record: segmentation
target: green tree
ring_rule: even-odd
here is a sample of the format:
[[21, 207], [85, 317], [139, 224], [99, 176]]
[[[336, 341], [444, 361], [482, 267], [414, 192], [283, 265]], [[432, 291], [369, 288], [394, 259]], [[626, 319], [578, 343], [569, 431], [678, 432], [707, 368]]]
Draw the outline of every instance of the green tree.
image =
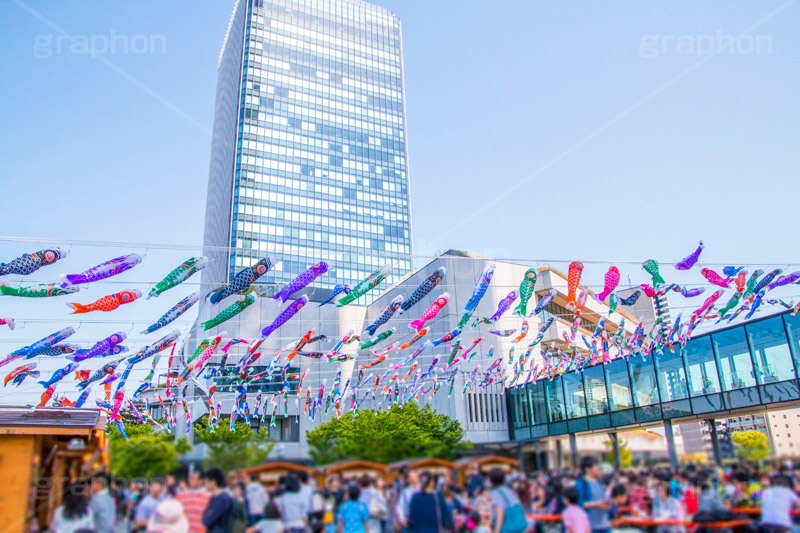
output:
[[322, 424], [306, 434], [311, 457], [316, 463], [322, 465], [346, 459], [359, 459], [383, 463], [387, 463], [415, 457], [431, 456], [446, 459], [454, 458], [460, 451], [471, 448], [471, 443], [463, 441], [463, 431], [459, 422], [436, 412], [429, 404], [421, 408], [416, 402], [410, 402], [401, 407], [394, 405], [391, 409], [382, 411], [362, 410], [356, 415], [352, 412], [347, 412], [341, 417]]
[[[628, 446], [627, 442], [619, 438], [620, 466], [622, 468], [629, 468], [633, 462], [633, 457], [632, 452]], [[603, 460], [608, 463], [614, 465], [614, 459], [613, 444], [611, 439], [604, 441], [604, 446], [609, 449], [603, 454]]]
[[176, 440], [173, 435], [165, 431], [155, 432], [153, 425], [126, 423], [124, 428], [129, 440], [126, 440], [115, 426], [111, 426], [107, 433], [109, 441], [110, 469], [113, 475], [124, 478], [162, 476], [166, 475], [179, 466], [178, 461], [178, 456], [191, 450], [192, 447], [184, 436]]
[[256, 432], [244, 422], [235, 422], [235, 431], [230, 431], [230, 425], [221, 421], [218, 428], [213, 432], [209, 432], [207, 416], [194, 425], [195, 441], [205, 443], [208, 449], [204, 462], [205, 468], [217, 467], [227, 472], [264, 463], [267, 459], [275, 443], [269, 436], [267, 428], [262, 427]]
[[757, 431], [735, 432], [730, 438], [736, 445], [736, 451], [740, 458], [747, 461], [758, 462], [768, 456], [770, 452], [767, 442], [767, 438], [765, 434]]

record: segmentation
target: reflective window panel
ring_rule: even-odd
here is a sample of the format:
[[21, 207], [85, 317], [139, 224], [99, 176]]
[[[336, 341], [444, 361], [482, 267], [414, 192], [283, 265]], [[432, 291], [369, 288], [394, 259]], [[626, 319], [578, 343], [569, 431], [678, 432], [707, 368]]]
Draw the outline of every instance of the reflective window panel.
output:
[[572, 372], [563, 376], [564, 390], [568, 418], [572, 419], [586, 416], [585, 394], [583, 389], [582, 376], [580, 372]]
[[685, 359], [688, 372], [690, 395], [697, 396], [720, 392], [718, 373], [709, 335], [693, 339], [688, 342], [685, 349]]
[[748, 335], [756, 367], [756, 379], [760, 385], [795, 379], [795, 372], [790, 350], [786, 338], [783, 322], [780, 317], [774, 317], [767, 320], [763, 320], [746, 326], [746, 330]]
[[632, 406], [629, 375], [626, 361], [623, 359], [618, 359], [606, 365], [605, 365], [607, 392], [612, 411], [617, 411], [631, 408]]
[[674, 354], [669, 349], [665, 349], [663, 354], [658, 354], [655, 359], [655, 363], [657, 368], [657, 376], [661, 399], [664, 403], [688, 398], [688, 386], [685, 374], [683, 360], [677, 347]]
[[722, 388], [726, 391], [755, 386], [756, 382], [751, 356], [745, 334], [744, 328], [733, 328], [712, 334], [712, 339], [716, 353], [720, 363]]

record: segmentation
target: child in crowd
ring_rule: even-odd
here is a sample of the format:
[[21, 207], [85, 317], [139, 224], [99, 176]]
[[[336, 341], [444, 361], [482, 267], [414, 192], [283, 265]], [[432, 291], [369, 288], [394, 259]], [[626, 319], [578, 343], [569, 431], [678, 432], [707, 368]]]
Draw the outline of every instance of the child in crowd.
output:
[[247, 529], [247, 533], [281, 533], [283, 528], [282, 527], [281, 515], [277, 505], [270, 496], [263, 512], [263, 518], [253, 526]]
[[563, 492], [563, 499], [566, 506], [562, 514], [562, 519], [565, 531], [565, 533], [591, 533], [588, 517], [587, 513], [578, 505], [579, 495], [576, 488], [570, 487]]
[[337, 521], [339, 525], [339, 531], [345, 533], [366, 533], [368, 526], [368, 522], [370, 518], [367, 506], [359, 500], [361, 493], [360, 486], [353, 484], [348, 487], [348, 500], [340, 506]]
[[483, 521], [480, 513], [476, 511], [471, 511], [465, 523], [465, 531], [472, 533], [489, 533], [490, 531], [485, 521]]
[[609, 510], [609, 517], [613, 519], [617, 518], [620, 513], [619, 508], [627, 506], [628, 500], [627, 488], [621, 484], [615, 484], [610, 491], [610, 496], [612, 503], [611, 507]]

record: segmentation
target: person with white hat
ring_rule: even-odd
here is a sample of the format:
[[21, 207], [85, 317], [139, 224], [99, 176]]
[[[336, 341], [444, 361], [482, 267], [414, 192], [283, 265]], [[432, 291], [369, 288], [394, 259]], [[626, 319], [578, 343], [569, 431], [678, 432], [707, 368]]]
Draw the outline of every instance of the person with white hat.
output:
[[146, 531], [149, 533], [187, 533], [189, 530], [189, 524], [184, 514], [182, 505], [176, 499], [167, 499], [158, 504], [153, 514], [148, 522]]

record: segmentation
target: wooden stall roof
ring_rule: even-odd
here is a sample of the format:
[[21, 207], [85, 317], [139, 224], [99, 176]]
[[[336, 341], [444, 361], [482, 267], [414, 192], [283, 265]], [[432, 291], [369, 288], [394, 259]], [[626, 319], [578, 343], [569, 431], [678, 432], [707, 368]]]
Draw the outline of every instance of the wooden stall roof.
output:
[[406, 467], [413, 469], [429, 467], [440, 467], [455, 470], [459, 468], [458, 464], [453, 462], [441, 459], [428, 457], [422, 458], [414, 458], [392, 463], [388, 465], [391, 471], [398, 471]]
[[461, 469], [474, 464], [480, 466], [486, 464], [499, 463], [506, 464], [517, 468], [520, 464], [518, 460], [496, 455], [488, 455], [490, 456], [468, 457], [461, 458], [455, 461]]
[[273, 461], [268, 461], [262, 464], [240, 470], [239, 473], [249, 474], [267, 472], [278, 470], [295, 471], [305, 471], [312, 475], [315, 469], [309, 466], [297, 463], [279, 460], [275, 460]]
[[376, 470], [385, 473], [389, 470], [389, 466], [379, 463], [361, 460], [347, 460], [326, 465], [319, 468], [318, 470], [327, 474], [353, 469], [367, 469]]
[[0, 406], [0, 434], [35, 435], [88, 435], [95, 430], [105, 430], [107, 417], [100, 409], [53, 408], [33, 408], [6, 406]]

